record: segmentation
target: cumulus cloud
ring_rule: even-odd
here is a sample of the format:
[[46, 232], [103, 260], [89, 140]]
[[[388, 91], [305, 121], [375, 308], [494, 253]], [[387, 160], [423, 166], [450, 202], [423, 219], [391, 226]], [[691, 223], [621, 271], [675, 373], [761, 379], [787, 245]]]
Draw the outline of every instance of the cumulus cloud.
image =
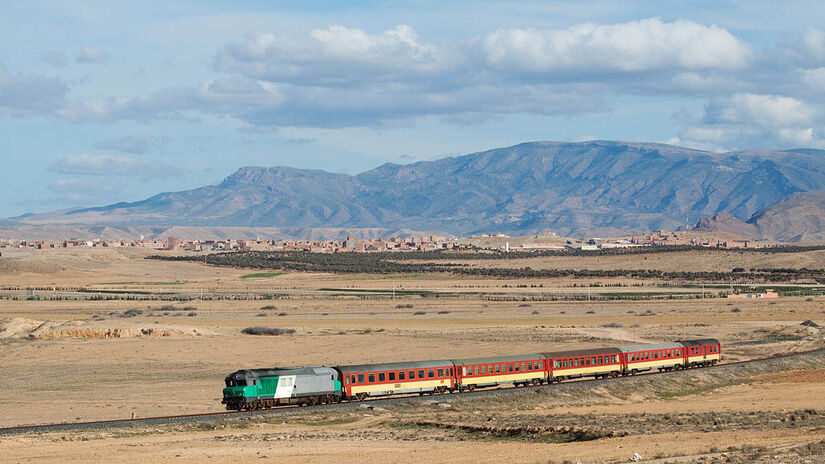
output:
[[685, 20], [666, 23], [657, 18], [610, 25], [582, 24], [561, 30], [512, 29], [496, 31], [483, 37], [482, 45], [485, 59], [491, 65], [499, 69], [541, 72], [563, 72], [587, 70], [604, 70], [622, 72], [638, 72], [663, 69], [674, 70], [741, 69], [747, 65], [751, 57], [750, 48], [726, 30], [714, 25], [709, 26]]
[[0, 65], [0, 111], [5, 110], [17, 116], [26, 116], [50, 114], [55, 110], [65, 104], [69, 88], [62, 80], [38, 75], [25, 75], [21, 74], [13, 75], [5, 71], [2, 65]]
[[705, 122], [710, 123], [720, 123], [751, 124], [766, 127], [810, 125], [815, 115], [815, 110], [811, 105], [794, 98], [784, 96], [743, 93], [736, 94], [729, 98], [712, 100], [706, 109]]
[[150, 177], [169, 177], [179, 174], [179, 168], [157, 161], [123, 155], [99, 155], [81, 154], [79, 155], [66, 155], [53, 162], [49, 167], [50, 171], [64, 174], [88, 176], [132, 176], [145, 178]]
[[68, 66], [68, 58], [64, 52], [56, 50], [50, 50], [42, 55], [43, 61], [56, 67], [61, 68]]
[[825, 147], [825, 131], [820, 129], [823, 125], [822, 115], [816, 106], [796, 98], [780, 95], [741, 93], [728, 97], [712, 99], [706, 106], [703, 117], [682, 130], [678, 136], [669, 141], [676, 144], [715, 151], [726, 151], [735, 149], [752, 148]]
[[139, 154], [144, 154], [151, 150], [159, 148], [160, 144], [158, 140], [154, 137], [148, 136], [125, 136], [118, 139], [104, 141], [94, 144], [94, 148], [105, 150], [112, 150], [124, 153]]
[[236, 72], [247, 77], [274, 82], [337, 87], [391, 82], [399, 84], [421, 74], [435, 74], [449, 66], [444, 58], [448, 54], [445, 49], [423, 42], [411, 27], [401, 24], [380, 34], [368, 34], [362, 30], [333, 25], [325, 29], [316, 29], [303, 38], [288, 37], [259, 32], [251, 33], [241, 42], [228, 44], [219, 50], [213, 60], [214, 67], [221, 71]]
[[80, 51], [74, 60], [79, 63], [102, 64], [108, 62], [109, 56], [106, 52], [87, 45], [83, 45]]

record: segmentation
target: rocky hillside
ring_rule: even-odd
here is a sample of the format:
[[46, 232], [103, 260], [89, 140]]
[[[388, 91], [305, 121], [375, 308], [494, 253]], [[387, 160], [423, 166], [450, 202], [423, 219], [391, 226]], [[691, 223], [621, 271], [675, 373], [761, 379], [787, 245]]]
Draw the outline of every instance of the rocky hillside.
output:
[[597, 141], [577, 143], [536, 142], [467, 155], [405, 165], [387, 164], [355, 176], [281, 167], [245, 167], [218, 184], [181, 192], [162, 193], [142, 201], [28, 216], [13, 219], [20, 224], [136, 226], [140, 225], [237, 227], [414, 229], [467, 235], [476, 232], [502, 231], [511, 234], [533, 234], [549, 228], [561, 235], [608, 235], [622, 232], [677, 228], [725, 210], [743, 220], [799, 191], [825, 190], [825, 152], [817, 150], [757, 151], [718, 154], [658, 144]]

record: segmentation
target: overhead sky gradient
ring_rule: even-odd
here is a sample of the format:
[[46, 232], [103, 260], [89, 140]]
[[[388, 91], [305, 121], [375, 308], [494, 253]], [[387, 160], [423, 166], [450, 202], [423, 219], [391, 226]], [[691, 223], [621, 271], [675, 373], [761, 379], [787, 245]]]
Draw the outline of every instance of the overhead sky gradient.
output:
[[284, 165], [354, 174], [386, 162], [405, 163], [537, 140], [569, 141], [599, 139], [662, 142], [715, 151], [825, 147], [825, 5], [820, 1], [778, 2], [677, 1], [461, 2], [274, 2], [162, 1], [121, 2], [109, 1], [3, 2], [0, 17], [0, 156], [2, 167], [0, 217], [142, 199], [152, 194], [216, 183], [243, 165]]

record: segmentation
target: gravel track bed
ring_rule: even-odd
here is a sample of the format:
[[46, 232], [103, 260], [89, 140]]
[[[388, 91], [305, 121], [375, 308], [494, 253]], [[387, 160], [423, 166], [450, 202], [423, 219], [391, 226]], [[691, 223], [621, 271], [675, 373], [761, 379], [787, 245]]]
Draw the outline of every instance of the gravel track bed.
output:
[[187, 415], [74, 423], [14, 426], [0, 429], [0, 436], [55, 432], [115, 429], [133, 429], [169, 425], [176, 425], [229, 420], [251, 420], [262, 417], [277, 415], [282, 415], [298, 417], [328, 411], [351, 411], [405, 404], [420, 403], [422, 407], [431, 402], [457, 403], [493, 395], [523, 395], [545, 389], [573, 393], [585, 393], [585, 390], [611, 385], [628, 387], [645, 386], [655, 379], [664, 378], [677, 380], [703, 373], [723, 373], [727, 376], [745, 376], [781, 370], [785, 368], [793, 368], [801, 363], [820, 361], [825, 357], [825, 348], [814, 351], [780, 356], [773, 358], [722, 364], [708, 368], [658, 373], [650, 373], [612, 379], [589, 379], [535, 387], [503, 388], [462, 393], [420, 397], [416, 395], [370, 400], [362, 402], [333, 404], [310, 407], [288, 407], [257, 411], [239, 412], [219, 412]]

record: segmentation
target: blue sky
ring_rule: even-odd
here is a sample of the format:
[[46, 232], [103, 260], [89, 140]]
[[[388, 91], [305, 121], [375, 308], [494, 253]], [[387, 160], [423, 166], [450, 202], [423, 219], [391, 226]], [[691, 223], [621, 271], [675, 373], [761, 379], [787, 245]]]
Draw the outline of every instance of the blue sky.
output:
[[161, 1], [3, 2], [0, 26], [0, 154], [4, 173], [0, 189], [0, 217], [141, 199], [161, 191], [180, 190], [218, 182], [239, 167], [284, 165], [354, 174], [386, 162], [407, 163], [536, 140], [571, 141], [605, 139], [662, 142], [715, 151], [825, 147], [825, 7], [822, 2], [714, 1], [425, 2], [275, 2]]

